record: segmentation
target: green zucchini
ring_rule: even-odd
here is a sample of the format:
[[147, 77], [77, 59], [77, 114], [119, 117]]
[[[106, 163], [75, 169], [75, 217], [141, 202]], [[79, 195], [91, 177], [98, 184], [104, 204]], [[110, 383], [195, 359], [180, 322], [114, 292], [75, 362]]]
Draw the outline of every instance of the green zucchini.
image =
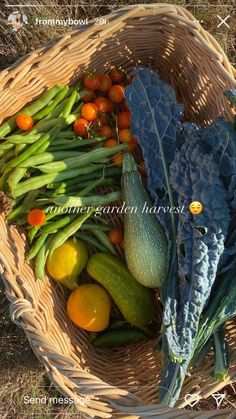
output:
[[111, 296], [120, 311], [126, 320], [132, 325], [139, 327], [145, 326], [154, 319], [156, 312], [155, 300], [151, 291], [140, 284], [132, 277], [125, 265], [114, 256], [110, 254], [102, 253], [95, 253], [89, 260], [87, 266], [88, 274], [105, 288]]
[[148, 195], [144, 187], [133, 156], [129, 153], [125, 153], [123, 161], [122, 178], [122, 196], [126, 209], [124, 216], [124, 249], [127, 265], [134, 278], [141, 284], [147, 287], [154, 288], [161, 288], [168, 272], [168, 244], [166, 235], [163, 227], [158, 221], [154, 213], [149, 212], [152, 206]]

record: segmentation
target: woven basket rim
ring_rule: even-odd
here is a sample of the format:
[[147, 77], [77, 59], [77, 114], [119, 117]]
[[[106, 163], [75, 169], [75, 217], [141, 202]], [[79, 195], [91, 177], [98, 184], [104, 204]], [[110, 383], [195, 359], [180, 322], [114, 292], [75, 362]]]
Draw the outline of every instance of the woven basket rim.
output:
[[[200, 40], [204, 43], [209, 43], [213, 53], [217, 53], [219, 56], [219, 64], [222, 70], [231, 82], [235, 83], [236, 74], [236, 70], [229, 61], [221, 46], [209, 32], [203, 28], [201, 24], [197, 22], [193, 15], [185, 8], [179, 5], [173, 5], [165, 3], [140, 4], [130, 5], [119, 8], [103, 17], [109, 19], [109, 18], [114, 19], [122, 17], [125, 19], [130, 16], [137, 15], [139, 11], [151, 10], [155, 11], [159, 8], [158, 14], [167, 13], [165, 12], [176, 14], [176, 16], [180, 17], [185, 15], [188, 20], [188, 24], [194, 33], [198, 30]], [[86, 28], [79, 28], [57, 37], [47, 43], [42, 47], [35, 50], [21, 57], [3, 71], [10, 71], [17, 67], [29, 57], [35, 57], [35, 54], [45, 52], [53, 46], [55, 46], [59, 43], [64, 44], [62, 43], [71, 37], [71, 36], [80, 34], [90, 28], [94, 23], [96, 19], [90, 19]], [[105, 24], [100, 26], [107, 25]]]
[[[91, 32], [101, 39], [106, 37], [111, 29], [110, 25], [116, 25], [121, 21], [125, 21], [129, 18], [139, 18], [143, 15], [147, 16], [146, 11], [151, 11], [150, 16], [170, 13], [183, 24], [188, 25], [190, 30], [197, 38], [201, 42], [211, 50], [213, 55], [217, 61], [219, 72], [223, 74], [228, 80], [230, 84], [235, 83], [235, 78], [236, 72], [228, 60], [222, 49], [210, 34], [197, 23], [191, 13], [181, 6], [159, 3], [143, 5], [142, 4], [120, 8], [106, 16], [111, 22], [108, 26], [93, 28], [94, 20], [90, 20], [88, 27], [69, 32], [51, 41], [42, 47], [26, 55], [18, 60], [11, 66], [0, 73], [0, 83], [5, 77], [8, 79], [13, 71], [17, 74], [26, 66], [32, 64], [35, 58], [49, 52], [52, 48], [64, 47], [71, 38]], [[25, 316], [25, 308], [23, 300], [21, 289], [19, 284], [12, 285], [11, 274], [7, 270], [8, 265], [5, 259], [4, 255], [0, 255], [0, 269], [3, 273], [7, 296], [10, 302], [10, 309], [13, 320], [23, 328], [37, 356], [47, 369], [49, 364], [42, 357], [40, 353], [35, 349], [31, 335], [31, 331], [24, 327], [24, 315], [27, 323], [27, 311]], [[131, 405], [138, 399], [131, 394], [107, 384], [107, 387], [122, 398], [124, 397], [131, 402], [130, 408], [122, 404], [122, 402], [110, 401], [111, 405], [127, 414], [132, 413], [137, 418], [144, 414], [150, 417], [157, 417], [160, 415], [168, 419], [168, 414], [164, 415], [163, 408], [158, 405], [135, 407]], [[174, 414], [181, 419], [199, 416], [199, 412], [187, 411], [182, 411], [175, 409], [171, 409], [171, 418]], [[216, 417], [219, 415], [214, 411], [207, 411], [208, 417]], [[230, 414], [231, 410], [221, 410], [220, 414]], [[72, 372], [73, 368], [68, 361], [68, 373]], [[52, 378], [58, 387], [57, 373]], [[102, 383], [94, 375], [93, 377], [96, 383]], [[21, 302], [22, 314], [20, 307], [16, 307], [17, 302]], [[28, 310], [32, 309], [31, 303], [28, 303]], [[113, 417], [109, 415], [101, 417]], [[92, 409], [88, 411], [92, 412]]]

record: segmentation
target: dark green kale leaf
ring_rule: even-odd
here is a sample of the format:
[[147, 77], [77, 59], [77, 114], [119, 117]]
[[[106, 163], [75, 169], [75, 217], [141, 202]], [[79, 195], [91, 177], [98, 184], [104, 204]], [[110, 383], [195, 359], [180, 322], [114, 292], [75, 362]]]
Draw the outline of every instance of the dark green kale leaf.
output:
[[[220, 178], [219, 170], [213, 155], [207, 153], [200, 139], [198, 129], [187, 125], [185, 135], [185, 140], [170, 169], [170, 178], [173, 189], [178, 193], [178, 205], [185, 205], [186, 210], [179, 215], [177, 238], [178, 266], [178, 280], [174, 275], [168, 285], [164, 314], [164, 324], [165, 332], [163, 340], [164, 351], [168, 351], [169, 357], [163, 377], [162, 386], [167, 388], [172, 394], [162, 391], [161, 400], [163, 404], [173, 405], [177, 399], [194, 350], [194, 346], [201, 314], [210, 294], [212, 286], [215, 280], [219, 260], [224, 250], [224, 242], [227, 234], [230, 218], [229, 204], [226, 189]], [[188, 210], [188, 206], [193, 201], [200, 201], [203, 206], [203, 212], [199, 215], [192, 215]], [[180, 281], [177, 289], [175, 281]]]

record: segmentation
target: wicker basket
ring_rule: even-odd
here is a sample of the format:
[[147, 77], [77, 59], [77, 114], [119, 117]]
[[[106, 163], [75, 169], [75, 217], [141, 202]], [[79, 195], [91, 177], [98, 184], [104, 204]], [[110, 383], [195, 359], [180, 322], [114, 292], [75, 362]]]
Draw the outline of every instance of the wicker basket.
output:
[[[232, 117], [232, 112], [221, 92], [235, 85], [234, 78], [235, 74], [224, 53], [214, 38], [197, 23], [191, 14], [181, 7], [161, 4], [124, 8], [108, 16], [109, 24], [95, 26], [93, 21], [83, 30], [71, 32], [23, 58], [10, 68], [0, 72], [1, 106], [1, 119], [9, 117], [56, 82], [72, 83], [88, 68], [94, 68], [105, 71], [111, 63], [130, 68], [137, 64], [143, 64], [158, 70], [162, 78], [172, 84], [177, 92], [178, 100], [185, 105], [186, 118], [200, 124], [206, 124], [218, 115]], [[35, 353], [46, 369], [51, 379], [64, 395], [78, 399], [77, 409], [88, 417], [111, 418], [115, 417], [124, 418], [177, 418], [234, 418], [235, 414], [228, 411], [201, 412], [177, 409], [165, 409], [157, 405], [158, 389], [161, 365], [160, 355], [154, 347], [154, 342], [142, 343], [112, 350], [96, 350], [88, 346], [86, 333], [73, 326], [66, 316], [66, 305], [67, 293], [63, 287], [47, 278], [43, 281], [36, 281], [31, 265], [25, 261], [25, 235], [14, 228], [7, 225], [1, 215], [0, 220], [1, 239], [0, 244], [0, 263], [10, 307], [12, 320], [23, 328]], [[236, 324], [232, 322], [228, 324], [228, 336], [231, 353], [231, 369], [227, 382], [214, 382], [210, 376], [212, 361], [211, 356], [203, 366], [187, 378], [177, 407], [184, 407], [186, 404], [184, 396], [188, 393], [197, 392], [201, 398], [206, 398], [227, 384], [236, 381], [236, 345], [235, 340]]]

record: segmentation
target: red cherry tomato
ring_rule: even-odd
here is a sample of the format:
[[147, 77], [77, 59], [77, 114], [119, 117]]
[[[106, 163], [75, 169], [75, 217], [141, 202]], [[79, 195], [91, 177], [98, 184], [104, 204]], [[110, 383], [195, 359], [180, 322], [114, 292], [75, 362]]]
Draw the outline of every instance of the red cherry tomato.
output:
[[83, 137], [87, 137], [88, 135], [88, 129], [89, 123], [86, 119], [82, 118], [78, 118], [74, 123], [74, 125], [73, 127], [76, 134], [81, 136]]
[[129, 143], [131, 142], [133, 137], [132, 138], [132, 134], [130, 130], [131, 129], [124, 128], [126, 129], [119, 130], [119, 138], [121, 143]]
[[19, 129], [21, 129], [23, 131], [27, 131], [32, 129], [33, 125], [33, 120], [31, 116], [26, 114], [19, 114], [16, 118], [16, 123]]
[[81, 109], [81, 116], [88, 121], [94, 121], [97, 117], [98, 109], [96, 105], [97, 104], [91, 103], [90, 102], [85, 104], [84, 104]]
[[107, 138], [105, 139], [109, 139], [112, 138], [113, 134], [113, 131], [111, 127], [107, 125], [106, 125], [99, 127], [99, 133], [101, 136]]
[[108, 91], [111, 87], [112, 85], [112, 81], [109, 75], [102, 75], [101, 82], [99, 89], [100, 91], [104, 93]]
[[108, 233], [109, 241], [110, 239], [111, 243], [116, 245], [121, 243], [124, 237], [123, 232], [121, 229], [117, 228], [112, 228]]
[[106, 140], [104, 143], [104, 147], [110, 148], [111, 147], [117, 146], [118, 144], [116, 140], [117, 139], [111, 139], [113, 138]]
[[43, 210], [35, 208], [30, 211], [29, 212], [27, 216], [27, 220], [29, 224], [33, 226], [37, 226], [42, 224], [45, 222], [46, 218], [45, 213]]
[[124, 87], [121, 85], [120, 85], [116, 84], [118, 85], [113, 85], [110, 89], [108, 93], [110, 100], [114, 103], [121, 103], [123, 101], [124, 97]]
[[95, 73], [95, 74], [85, 76], [83, 80], [84, 86], [88, 88], [89, 89], [94, 90], [98, 90], [101, 84], [102, 80], [102, 76], [99, 74]]
[[106, 113], [108, 113], [110, 110], [110, 105], [108, 101], [105, 97], [97, 97], [94, 102], [95, 103], [97, 107], [99, 112]]
[[112, 162], [115, 166], [122, 167], [123, 163], [123, 153], [118, 153], [116, 154], [111, 158]]
[[126, 129], [130, 128], [131, 122], [131, 115], [130, 111], [126, 111], [119, 113], [117, 119], [118, 128], [121, 129]]

